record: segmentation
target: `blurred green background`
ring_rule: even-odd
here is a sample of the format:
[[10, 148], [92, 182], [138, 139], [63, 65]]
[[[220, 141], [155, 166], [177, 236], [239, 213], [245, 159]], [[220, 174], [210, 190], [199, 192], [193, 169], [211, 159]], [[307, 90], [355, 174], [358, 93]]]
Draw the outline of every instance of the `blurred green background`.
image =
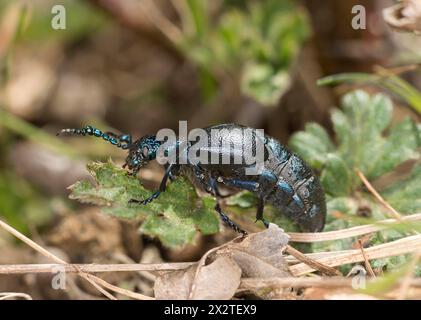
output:
[[[105, 130], [130, 133], [136, 137], [154, 133], [161, 128], [178, 129], [178, 120], [187, 120], [191, 129], [219, 123], [234, 122], [258, 128], [288, 144], [293, 133], [307, 129], [294, 137], [290, 145], [309, 161], [318, 174], [324, 175], [327, 184], [346, 181], [340, 170], [352, 170], [354, 164], [345, 153], [355, 154], [338, 136], [338, 123], [331, 120], [331, 111], [345, 93], [357, 88], [369, 93], [386, 92], [392, 100], [384, 102], [389, 121], [377, 131], [367, 148], [371, 150], [388, 143], [381, 140], [389, 134], [389, 127], [409, 120], [407, 128], [394, 135], [393, 148], [407, 147], [381, 175], [388, 173], [387, 178], [379, 179], [380, 174], [369, 176], [370, 180], [398, 203], [402, 197], [410, 197], [412, 206], [406, 213], [419, 212], [420, 187], [412, 171], [419, 158], [419, 131], [421, 77], [419, 71], [421, 38], [412, 33], [395, 33], [383, 20], [382, 9], [395, 2], [386, 0], [373, 0], [366, 3], [367, 30], [356, 30], [351, 27], [352, 8], [359, 1], [229, 0], [204, 1], [196, 0], [122, 1], [112, 0], [14, 1], [0, 0], [0, 217], [21, 231], [65, 252], [72, 262], [115, 261], [115, 251], [139, 261], [148, 247], [159, 251], [156, 256], [166, 261], [195, 260], [207, 249], [227, 239], [222, 236], [195, 236], [196, 245], [180, 251], [164, 248], [156, 240], [138, 235], [138, 223], [106, 218], [98, 213], [99, 209], [68, 199], [70, 185], [82, 179], [92, 180], [85, 167], [87, 160], [106, 160], [111, 157], [118, 166], [124, 162], [125, 153], [93, 139], [56, 138], [55, 133], [62, 128], [95, 125]], [[331, 202], [331, 212], [341, 210], [355, 217], [361, 203], [360, 192], [366, 192], [359, 183], [350, 180], [349, 185], [329, 185], [337, 197], [348, 197], [356, 202], [344, 207], [344, 202]], [[9, 254], [0, 255], [0, 263], [30, 259], [24, 249], [0, 231], [0, 250]], [[146, 186], [152, 188], [160, 181], [161, 173], [159, 166], [152, 165], [140, 175]], [[61, 4], [65, 9], [65, 29], [53, 29], [51, 23], [54, 15], [51, 8]], [[401, 194], [399, 199], [389, 187], [395, 182], [410, 177], [412, 195]], [[231, 199], [232, 212], [254, 205], [245, 198]], [[330, 216], [328, 230], [352, 226]], [[328, 171], [331, 166], [338, 166], [327, 153], [346, 159], [339, 171]], [[55, 298], [56, 293], [31, 288], [35, 297]], [[353, 241], [324, 247], [318, 250], [350, 249]], [[337, 74], [343, 75], [324, 79], [325, 83], [342, 84], [333, 88], [316, 85], [319, 78]], [[0, 281], [0, 291], [15, 289], [17, 282]], [[360, 111], [373, 103], [367, 96], [356, 102]], [[372, 128], [374, 122], [355, 122], [351, 110], [347, 120], [353, 125], [364, 123]], [[131, 286], [132, 282], [124, 278], [117, 280]], [[101, 233], [109, 236], [109, 242], [99, 237]], [[376, 237], [371, 244], [383, 242]], [[305, 127], [310, 121], [318, 124]]]

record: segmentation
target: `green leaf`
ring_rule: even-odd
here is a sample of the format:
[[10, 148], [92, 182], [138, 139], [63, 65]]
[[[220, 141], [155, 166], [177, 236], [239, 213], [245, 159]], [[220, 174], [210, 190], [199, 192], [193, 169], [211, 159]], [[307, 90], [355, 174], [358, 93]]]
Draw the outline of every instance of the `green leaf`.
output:
[[290, 78], [288, 74], [285, 70], [276, 71], [273, 67], [268, 64], [250, 64], [250, 63], [245, 66], [241, 83], [241, 88], [243, 92], [252, 97], [264, 105], [269, 106], [275, 105], [279, 100], [279, 99], [290, 86]]
[[290, 141], [291, 148], [313, 167], [322, 171], [322, 180], [327, 193], [336, 196], [350, 195], [361, 183], [354, 173], [355, 168], [361, 170], [368, 179], [376, 178], [392, 170], [405, 161], [412, 159], [419, 159], [420, 154], [417, 149], [420, 143], [420, 130], [411, 119], [407, 119], [397, 124], [389, 129], [392, 117], [393, 107], [391, 100], [383, 94], [378, 94], [371, 96], [360, 89], [344, 95], [342, 102], [342, 110], [334, 110], [331, 115], [337, 143], [337, 147], [331, 142], [325, 130], [316, 124], [310, 124], [306, 125], [305, 131], [299, 132], [293, 135]]
[[[368, 179], [377, 178], [391, 171], [405, 161], [412, 159], [419, 159], [420, 155], [418, 149], [420, 142], [420, 129], [411, 119], [406, 119], [390, 128], [393, 109], [392, 101], [383, 94], [370, 95], [363, 91], [358, 90], [345, 95], [342, 100], [342, 110], [333, 110], [332, 119], [337, 145], [332, 142], [323, 128], [316, 124], [307, 124], [304, 130], [293, 135], [289, 143], [292, 149], [314, 168], [321, 171], [321, 180], [327, 194], [335, 197], [351, 195], [361, 183], [354, 173], [356, 168], [361, 170]], [[407, 201], [400, 199], [398, 205], [406, 203], [398, 207], [412, 213], [419, 203], [406, 193], [404, 198], [411, 199]], [[418, 185], [411, 185], [416, 195]]]
[[421, 164], [418, 164], [412, 171], [410, 177], [402, 181], [397, 182], [381, 193], [389, 203], [397, 210], [401, 213], [405, 214], [416, 213], [421, 211]]
[[381, 94], [371, 97], [364, 91], [358, 90], [344, 96], [342, 104], [344, 113], [342, 118], [338, 112], [333, 120], [335, 132], [337, 133], [340, 145], [339, 148], [340, 154], [347, 163], [350, 168], [357, 168], [364, 172], [370, 178], [374, 176], [370, 174], [370, 170], [376, 169], [373, 166], [373, 159], [379, 159], [382, 155], [382, 150], [384, 142], [382, 135], [382, 131], [387, 127], [391, 120], [392, 106], [390, 99]]
[[381, 176], [381, 175], [391, 171], [399, 164], [407, 160], [419, 158], [419, 154], [416, 150], [418, 146], [417, 137], [417, 133], [414, 129], [414, 125], [413, 121], [409, 119], [406, 119], [399, 123], [390, 130], [388, 138], [382, 145], [380, 153], [375, 162], [373, 162], [372, 169], [369, 173], [370, 176], [375, 177]]
[[301, 157], [313, 167], [317, 169], [321, 169], [323, 164], [326, 162], [326, 157], [328, 153], [334, 151], [334, 146], [324, 128], [319, 125], [315, 123], [310, 123], [305, 126], [305, 131], [298, 132], [291, 137], [289, 144], [292, 150], [301, 155]]
[[[307, 125], [305, 131], [294, 134], [290, 141], [291, 148], [301, 156], [313, 167], [321, 170], [321, 181], [327, 195], [327, 217], [324, 231], [339, 230], [362, 224], [373, 223], [386, 218], [385, 208], [374, 199], [371, 194], [359, 189], [361, 182], [355, 173], [355, 168], [361, 170], [368, 179], [376, 178], [392, 171], [400, 164], [410, 159], [419, 159], [420, 133], [420, 125], [415, 124], [412, 120], [406, 119], [392, 126], [390, 125], [393, 112], [393, 106], [391, 100], [383, 94], [370, 95], [365, 92], [358, 90], [345, 95], [342, 100], [342, 110], [333, 110], [332, 119], [336, 144], [331, 141], [324, 130], [313, 125]], [[410, 176], [390, 186], [381, 194], [389, 203], [402, 214], [421, 212], [421, 163], [414, 167]], [[370, 245], [377, 245], [399, 239], [404, 235], [420, 228], [418, 223], [412, 222], [408, 224], [402, 224], [376, 233], [370, 237]], [[340, 239], [312, 244], [313, 251], [351, 250], [357, 238]], [[407, 259], [406, 255], [371, 261], [372, 265], [390, 270], [398, 269]], [[340, 270], [345, 271], [350, 266], [342, 266]], [[370, 218], [360, 215], [364, 211]]]
[[49, 223], [53, 216], [53, 210], [49, 204], [50, 199], [41, 193], [26, 180], [10, 170], [3, 171], [0, 171], [0, 218], [4, 219], [20, 231], [25, 233], [29, 233], [30, 229], [28, 226], [42, 227]]
[[358, 168], [370, 179], [378, 177], [392, 170], [398, 165], [403, 162], [410, 159], [417, 159], [420, 154], [416, 151], [418, 142], [417, 132], [412, 121], [408, 119], [391, 128], [388, 136], [384, 135], [384, 131], [389, 127], [391, 121], [393, 106], [390, 99], [382, 94], [377, 94], [371, 97], [365, 92], [358, 90], [344, 96], [343, 101], [343, 112], [338, 110], [333, 112], [332, 119], [339, 146], [338, 148], [339, 154], [346, 162], [350, 169]]
[[351, 178], [351, 173], [348, 167], [343, 159], [337, 155], [331, 153], [327, 155], [324, 169], [321, 176], [321, 181], [326, 192], [334, 196], [345, 196], [349, 194], [351, 190], [352, 183]]
[[[216, 19], [210, 19], [210, 10], [206, 10], [206, 1], [188, 0], [184, 6], [178, 6], [183, 10], [181, 15], [183, 28], [178, 47], [187, 56], [203, 70], [207, 70], [211, 76], [210, 79], [221, 79], [221, 75], [228, 75], [239, 82], [242, 93], [254, 99], [262, 105], [273, 106], [279, 101], [279, 97], [288, 89], [290, 82], [288, 71], [301, 44], [308, 34], [308, 25], [304, 12], [298, 8], [294, 1], [286, 0], [266, 0], [247, 2], [240, 5], [225, 5], [221, 7]], [[216, 94], [219, 90], [212, 90], [209, 94]], [[223, 85], [223, 81], [216, 84]]]
[[76, 199], [82, 202], [100, 205], [104, 213], [121, 218], [138, 218], [144, 221], [141, 227], [141, 231], [146, 234], [160, 239], [164, 245], [172, 247], [185, 245], [193, 242], [197, 231], [207, 234], [212, 234], [219, 231], [219, 220], [215, 213], [214, 208], [215, 203], [212, 197], [198, 197], [192, 185], [184, 178], [179, 178], [168, 185], [167, 190], [157, 199], [145, 206], [141, 206], [127, 203], [131, 199], [145, 199], [153, 193], [144, 188], [136, 177], [129, 176], [125, 170], [117, 167], [110, 161], [108, 163], [92, 162], [87, 165], [88, 170], [94, 179], [95, 184], [85, 181], [78, 182], [70, 188], [72, 192], [69, 198]]
[[254, 206], [258, 203], [257, 202], [256, 196], [252, 193], [248, 191], [242, 191], [231, 196], [226, 200], [226, 204], [230, 206], [237, 206], [241, 208], [249, 208]]
[[202, 41], [205, 40], [204, 37], [206, 33], [209, 24], [208, 19], [207, 9], [207, 5], [206, 1], [191, 0], [187, 0], [186, 2], [189, 13], [193, 22], [195, 36]]

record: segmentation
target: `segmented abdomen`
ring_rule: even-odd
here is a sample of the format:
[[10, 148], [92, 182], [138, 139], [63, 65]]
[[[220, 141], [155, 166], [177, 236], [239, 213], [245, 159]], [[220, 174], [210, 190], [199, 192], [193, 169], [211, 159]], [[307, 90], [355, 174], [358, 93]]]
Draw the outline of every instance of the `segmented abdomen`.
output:
[[326, 214], [326, 205], [324, 193], [319, 180], [313, 173], [311, 169], [306, 165], [302, 159], [284, 147], [277, 141], [271, 137], [267, 137], [266, 144], [273, 153], [269, 160], [265, 166], [265, 171], [272, 174], [276, 178], [276, 182], [273, 188], [266, 196], [266, 200], [277, 208], [283, 213], [298, 223], [304, 231], [314, 232], [321, 231], [324, 226]]

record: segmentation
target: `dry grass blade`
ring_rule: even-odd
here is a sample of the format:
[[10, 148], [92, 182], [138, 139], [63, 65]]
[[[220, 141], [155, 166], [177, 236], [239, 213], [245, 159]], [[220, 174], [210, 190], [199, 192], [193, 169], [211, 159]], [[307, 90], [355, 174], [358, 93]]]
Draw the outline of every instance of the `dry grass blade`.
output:
[[402, 220], [402, 216], [386, 201], [384, 199], [374, 188], [370, 183], [368, 180], [361, 171], [357, 169], [356, 171], [358, 176], [366, 187], [380, 203], [384, 206], [389, 210], [390, 210], [392, 217], [398, 220]]
[[[290, 242], [298, 242], [307, 243], [327, 241], [338, 240], [353, 237], [360, 236], [366, 234], [380, 231], [392, 227], [398, 222], [394, 218], [380, 221], [375, 224], [370, 224], [358, 226], [340, 230], [324, 232], [316, 233], [287, 233], [290, 237]], [[402, 217], [401, 221], [404, 222], [421, 221], [421, 212], [416, 214], [410, 215]]]
[[[368, 260], [377, 259], [409, 253], [417, 251], [421, 246], [421, 235], [413, 235], [398, 240], [365, 249], [366, 257]], [[331, 267], [364, 261], [364, 257], [359, 249], [354, 250], [349, 250], [339, 254], [333, 252], [329, 257], [328, 253], [323, 257], [317, 260], [318, 262]], [[290, 266], [290, 270], [295, 276], [299, 276], [312, 272], [316, 270], [303, 263]]]
[[[364, 175], [360, 170], [356, 170], [359, 177], [367, 188], [380, 203], [388, 209], [389, 209], [394, 218], [395, 218], [400, 221], [402, 221], [402, 216], [377, 192]], [[412, 234], [418, 234], [418, 230], [412, 229]], [[408, 223], [407, 225], [410, 227]]]
[[63, 264], [28, 264], [6, 265], [0, 265], [0, 274], [14, 274], [37, 273], [52, 273], [59, 265], [66, 273], [76, 273], [81, 272], [90, 273], [113, 272], [147, 271], [175, 271], [184, 269], [194, 264], [194, 262], [188, 262], [184, 263], [173, 263], [151, 264]]
[[412, 277], [418, 262], [419, 262], [421, 255], [421, 250], [417, 250], [419, 251], [416, 251], [413, 258], [403, 279], [397, 297], [397, 299], [401, 300], [406, 298], [409, 289], [411, 285]]
[[154, 298], [147, 296], [128, 290], [115, 286], [98, 277], [91, 274], [86, 274], [87, 278], [93, 280], [95, 284], [96, 283], [110, 290], [128, 297], [138, 300], [155, 300]]
[[375, 278], [376, 276], [366, 255], [365, 252], [361, 239], [359, 239], [358, 242], [360, 247], [361, 253], [363, 256], [366, 269], [370, 276]]
[[182, 38], [182, 31], [166, 17], [158, 6], [153, 1], [149, 0], [144, 0], [139, 7], [140, 10], [144, 11], [144, 16], [150, 20], [151, 24], [155, 26], [159, 30], [171, 41], [175, 44], [178, 44]]
[[[275, 288], [298, 287], [310, 287], [331, 288], [335, 288], [352, 287], [352, 279], [343, 277], [298, 277], [288, 277], [286, 278], [252, 278], [242, 279], [239, 290], [251, 290], [267, 288]], [[410, 284], [411, 287], [421, 287], [421, 279], [411, 279]]]
[[23, 293], [13, 292], [1, 292], [0, 295], [0, 300], [7, 300], [17, 298], [22, 298], [26, 300], [33, 300], [31, 296], [27, 294]]

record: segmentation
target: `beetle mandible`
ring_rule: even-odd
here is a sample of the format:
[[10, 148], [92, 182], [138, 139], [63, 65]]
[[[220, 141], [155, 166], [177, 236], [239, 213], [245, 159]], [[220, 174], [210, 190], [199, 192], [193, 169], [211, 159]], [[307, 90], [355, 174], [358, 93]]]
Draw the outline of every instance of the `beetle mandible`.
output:
[[[161, 195], [166, 189], [168, 179], [173, 180], [179, 175], [187, 176], [196, 187], [217, 198], [215, 209], [223, 221], [230, 227], [240, 233], [247, 234], [221, 210], [220, 200], [223, 196], [220, 191], [221, 186], [236, 190], [248, 190], [255, 194], [258, 200], [256, 219], [262, 221], [267, 228], [268, 223], [263, 216], [265, 203], [270, 203], [283, 214], [287, 216], [297, 223], [303, 231], [314, 232], [321, 231], [324, 227], [326, 215], [326, 205], [324, 192], [320, 182], [306, 163], [297, 155], [289, 150], [274, 138], [267, 135], [259, 136], [253, 133], [250, 140], [244, 140], [244, 131], [254, 129], [234, 124], [220, 124], [203, 129], [208, 135], [208, 144], [200, 151], [207, 151], [210, 157], [214, 156], [219, 157], [227, 156], [232, 160], [235, 152], [240, 152], [242, 161], [235, 163], [191, 162], [188, 157], [186, 163], [180, 163], [179, 152], [175, 161], [164, 163], [165, 171], [159, 189], [146, 199], [131, 199], [130, 203], [142, 205], [146, 205]], [[158, 151], [164, 142], [151, 135], [145, 136], [135, 141], [127, 134], [118, 135], [111, 132], [104, 132], [91, 126], [87, 126], [81, 129], [62, 129], [60, 133], [72, 135], [93, 136], [101, 138], [120, 148], [129, 152], [123, 167], [127, 167], [133, 176], [150, 161], [157, 159]], [[258, 174], [248, 174], [246, 169], [250, 168], [251, 164], [246, 161], [245, 151], [256, 152], [256, 141], [262, 143], [264, 148], [264, 163]], [[165, 153], [176, 150], [180, 151], [181, 142], [178, 138], [174, 144], [166, 148]], [[189, 141], [186, 145], [187, 150], [194, 145]], [[219, 132], [215, 136], [212, 132]]]

